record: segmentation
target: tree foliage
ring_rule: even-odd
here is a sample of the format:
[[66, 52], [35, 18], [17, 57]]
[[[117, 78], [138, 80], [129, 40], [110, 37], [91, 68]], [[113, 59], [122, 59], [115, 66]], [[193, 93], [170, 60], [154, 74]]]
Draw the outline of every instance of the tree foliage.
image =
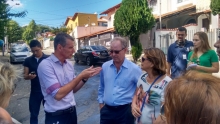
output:
[[17, 41], [22, 39], [22, 35], [20, 35], [24, 32], [23, 31], [22, 29], [16, 21], [10, 20], [7, 27], [9, 28], [7, 28], [8, 42], [10, 43], [17, 42]]
[[51, 33], [52, 32], [54, 34], [59, 34], [57, 33], [63, 32], [67, 33], [69, 29], [70, 28], [66, 28], [66, 27], [62, 25], [63, 26], [57, 27], [52, 27]]
[[25, 29], [22, 35], [22, 39], [27, 43], [29, 44], [30, 41], [36, 37], [36, 32], [37, 28], [36, 24], [34, 20], [33, 19]]
[[7, 27], [9, 20], [13, 17], [21, 18], [26, 16], [27, 12], [27, 11], [16, 12], [14, 13], [10, 11], [11, 9], [11, 7], [7, 4], [7, 0], [0, 0], [0, 39], [3, 39], [7, 32], [6, 31], [5, 27]]
[[[139, 44], [141, 43], [137, 43], [135, 42], [140, 42], [139, 39], [139, 35], [143, 33], [145, 33], [152, 28], [155, 23], [155, 20], [151, 10], [148, 6], [147, 0], [122, 0], [121, 6], [120, 7], [117, 11], [115, 15], [114, 26], [117, 33], [123, 36], [126, 36], [130, 38], [130, 41], [133, 49], [139, 48]], [[141, 54], [140, 52], [140, 55], [133, 55], [134, 52], [132, 53], [135, 63], [140, 56]]]
[[216, 15], [220, 13], [220, 0], [211, 0], [210, 8], [211, 8], [213, 15]]

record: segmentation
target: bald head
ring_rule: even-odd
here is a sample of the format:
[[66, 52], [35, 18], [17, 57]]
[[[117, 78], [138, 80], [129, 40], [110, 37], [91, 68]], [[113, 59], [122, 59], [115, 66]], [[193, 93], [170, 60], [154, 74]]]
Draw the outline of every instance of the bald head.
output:
[[220, 40], [219, 40], [214, 44], [214, 48], [215, 46], [217, 50], [216, 51], [219, 57], [220, 57]]
[[4, 109], [0, 107], [0, 124], [13, 124], [11, 117], [8, 112]]

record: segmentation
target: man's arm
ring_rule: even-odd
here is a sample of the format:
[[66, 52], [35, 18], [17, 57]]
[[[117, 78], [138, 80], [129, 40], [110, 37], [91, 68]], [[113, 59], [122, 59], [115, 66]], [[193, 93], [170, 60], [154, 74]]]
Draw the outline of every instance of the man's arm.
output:
[[29, 71], [27, 59], [26, 59], [23, 65], [24, 67], [23, 76], [25, 80], [30, 80], [35, 78], [36, 76], [37, 75], [33, 75], [29, 73]]
[[166, 65], [167, 67], [166, 72], [167, 76], [171, 77], [170, 70], [171, 72], [171, 65], [173, 61], [173, 56], [171, 48], [171, 44], [168, 49], [167, 56], [167, 61]]
[[103, 96], [104, 92], [104, 80], [103, 69], [100, 74], [100, 84], [98, 90], [98, 100], [100, 108], [101, 109], [104, 105], [103, 98], [104, 94]]

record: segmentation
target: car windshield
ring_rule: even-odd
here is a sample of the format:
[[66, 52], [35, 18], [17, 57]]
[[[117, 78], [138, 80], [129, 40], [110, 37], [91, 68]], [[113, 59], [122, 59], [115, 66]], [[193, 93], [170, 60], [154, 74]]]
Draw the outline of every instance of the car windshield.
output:
[[92, 46], [90, 47], [94, 50], [106, 50], [108, 49], [103, 46]]
[[13, 49], [12, 47], [12, 52], [28, 52], [29, 51], [27, 47], [14, 47]]

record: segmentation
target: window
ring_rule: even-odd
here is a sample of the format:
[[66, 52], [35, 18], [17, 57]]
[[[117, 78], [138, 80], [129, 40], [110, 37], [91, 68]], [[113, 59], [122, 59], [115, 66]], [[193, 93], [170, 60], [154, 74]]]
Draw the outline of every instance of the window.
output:
[[185, 1], [189, 1], [187, 0], [177, 0], [177, 3], [181, 3]]

